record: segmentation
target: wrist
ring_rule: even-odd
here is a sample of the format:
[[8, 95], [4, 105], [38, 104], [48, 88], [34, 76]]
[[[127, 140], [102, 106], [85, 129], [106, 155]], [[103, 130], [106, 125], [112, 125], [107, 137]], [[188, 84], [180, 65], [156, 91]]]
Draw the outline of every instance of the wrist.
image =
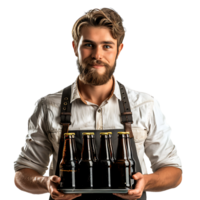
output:
[[34, 179], [34, 183], [35, 181], [38, 186], [38, 190], [39, 188], [42, 192], [43, 190], [43, 193], [48, 192], [48, 183], [49, 177], [43, 176], [36, 176]]
[[151, 174], [145, 174], [144, 176], [145, 182], [145, 186], [144, 190], [147, 191], [158, 191], [156, 190], [155, 189], [156, 185], [159, 181], [160, 179], [159, 174], [153, 173]]

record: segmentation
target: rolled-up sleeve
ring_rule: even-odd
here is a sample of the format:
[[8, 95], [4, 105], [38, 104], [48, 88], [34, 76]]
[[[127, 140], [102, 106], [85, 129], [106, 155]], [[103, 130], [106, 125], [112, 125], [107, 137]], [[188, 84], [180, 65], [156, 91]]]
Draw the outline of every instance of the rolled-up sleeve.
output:
[[21, 148], [21, 152], [18, 158], [14, 163], [14, 170], [17, 171], [23, 168], [29, 168], [33, 169], [42, 175], [43, 175], [48, 168], [47, 167], [49, 163], [50, 157], [53, 152], [53, 148], [51, 143], [49, 139], [48, 138], [48, 125], [49, 123], [47, 122], [48, 118], [48, 110], [45, 98], [41, 98], [37, 103], [36, 107], [33, 114], [32, 115], [29, 119], [28, 122], [28, 133], [26, 137], [26, 141], [24, 146]]
[[149, 125], [149, 129], [147, 138], [145, 142], [145, 152], [148, 157], [149, 158], [151, 163], [151, 167], [153, 171], [154, 172], [160, 168], [168, 166], [171, 166], [182, 169], [182, 166], [181, 161], [177, 153], [177, 150], [171, 139], [170, 140], [171, 129], [167, 123], [166, 122], [165, 117], [161, 111], [159, 104], [155, 99], [153, 107], [151, 115], [150, 113]]

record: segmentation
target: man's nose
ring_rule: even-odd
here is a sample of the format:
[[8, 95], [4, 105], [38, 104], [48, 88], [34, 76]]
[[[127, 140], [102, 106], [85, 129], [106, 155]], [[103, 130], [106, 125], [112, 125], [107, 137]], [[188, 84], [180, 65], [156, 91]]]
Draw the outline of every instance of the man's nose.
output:
[[98, 47], [98, 46], [94, 48], [92, 52], [92, 58], [95, 58], [97, 60], [101, 60], [102, 58], [102, 52], [103, 54], [101, 47]]

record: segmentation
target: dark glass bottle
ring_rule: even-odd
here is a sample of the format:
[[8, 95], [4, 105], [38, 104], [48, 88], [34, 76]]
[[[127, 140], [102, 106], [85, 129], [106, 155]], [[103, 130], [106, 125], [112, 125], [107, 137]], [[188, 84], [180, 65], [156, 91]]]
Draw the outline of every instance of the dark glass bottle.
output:
[[78, 177], [76, 179], [76, 188], [79, 188], [80, 184], [80, 171], [79, 158], [76, 146], [75, 133], [72, 133], [72, 142], [73, 146], [74, 158], [76, 160], [77, 164], [77, 175]]
[[135, 189], [136, 182], [132, 177], [133, 174], [135, 174], [135, 162], [132, 155], [132, 149], [129, 136], [129, 132], [126, 132], [126, 138], [127, 148], [128, 160], [130, 164], [129, 171], [131, 184], [131, 188], [134, 189]]
[[78, 163], [76, 159], [75, 161], [73, 148], [72, 135], [74, 133], [65, 133], [64, 136], [64, 145], [63, 150], [62, 159], [59, 166], [61, 180], [60, 184], [60, 188], [74, 188], [76, 187], [78, 175], [77, 176], [78, 168]]
[[130, 182], [129, 165], [130, 165], [128, 159], [127, 155], [126, 138], [126, 133], [124, 132], [118, 132], [118, 146], [117, 151], [116, 160], [114, 164], [114, 170], [115, 176], [114, 183], [115, 183], [114, 187], [119, 188], [130, 188]]
[[72, 140], [73, 148], [74, 156], [75, 160], [77, 160], [78, 163], [79, 159], [77, 152], [76, 144], [75, 137], [75, 133], [72, 133]]
[[111, 140], [112, 136], [112, 132], [108, 132], [108, 140], [109, 144], [110, 158], [112, 163], [114, 163], [115, 159], [114, 154], [112, 143], [112, 138]]
[[[108, 137], [109, 147], [110, 157], [112, 164], [116, 163], [115, 162], [115, 160], [114, 153], [112, 143], [112, 132], [108, 132]], [[111, 184], [113, 188], [115, 184], [115, 182], [114, 184], [115, 180], [115, 176], [114, 165], [112, 166], [111, 171]]]
[[93, 170], [93, 187], [95, 188], [99, 188], [100, 186], [99, 181], [100, 183], [99, 179], [100, 177], [99, 174], [99, 160], [97, 154], [96, 148], [95, 137], [94, 132], [92, 132], [90, 133], [91, 137], [92, 151]]
[[93, 158], [92, 152], [91, 137], [90, 133], [86, 132], [81, 134], [83, 135], [82, 149], [81, 154], [81, 158], [79, 163], [80, 171], [80, 188], [93, 188], [93, 165], [92, 156]]
[[99, 159], [100, 177], [101, 188], [111, 188], [111, 168], [112, 163], [110, 159], [109, 145], [108, 138], [108, 132], [101, 132], [100, 135], [100, 144]]

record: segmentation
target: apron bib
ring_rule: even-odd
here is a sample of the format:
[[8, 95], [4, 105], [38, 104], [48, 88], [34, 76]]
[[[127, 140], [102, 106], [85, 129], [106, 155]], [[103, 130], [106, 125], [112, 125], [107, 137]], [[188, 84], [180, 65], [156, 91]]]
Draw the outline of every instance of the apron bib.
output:
[[[75, 137], [77, 152], [77, 153], [80, 159], [81, 155], [82, 145], [82, 133], [85, 132], [94, 132], [95, 134], [95, 138], [97, 155], [99, 154], [100, 144], [100, 132], [112, 132], [112, 142], [114, 154], [115, 156], [117, 155], [118, 141], [118, 132], [123, 132], [125, 131], [130, 133], [130, 142], [132, 153], [133, 158], [135, 162], [135, 172], [139, 172], [142, 173], [140, 164], [138, 158], [135, 144], [131, 127], [132, 119], [132, 113], [130, 109], [130, 105], [128, 99], [126, 91], [124, 86], [118, 82], [118, 83], [120, 87], [121, 97], [122, 101], [118, 100], [121, 114], [121, 122], [124, 126], [124, 128], [122, 129], [115, 129], [93, 130], [68, 130], [70, 124], [71, 124], [70, 120], [71, 114], [71, 106], [70, 102], [71, 96], [71, 85], [65, 88], [63, 91], [61, 103], [61, 113], [60, 115], [61, 119], [61, 123], [59, 124], [63, 125], [59, 148], [57, 163], [56, 168], [55, 175], [59, 176], [59, 164], [62, 158], [62, 154], [64, 142], [64, 133], [69, 132], [73, 132], [75, 133]], [[120, 198], [112, 194], [99, 194], [95, 193], [97, 194], [81, 194], [83, 195], [79, 197], [76, 199], [87, 200], [89, 199], [94, 200], [122, 200], [122, 198]], [[146, 193], [144, 190], [143, 194], [139, 200], [146, 200]], [[49, 200], [53, 200], [50, 195]]]

